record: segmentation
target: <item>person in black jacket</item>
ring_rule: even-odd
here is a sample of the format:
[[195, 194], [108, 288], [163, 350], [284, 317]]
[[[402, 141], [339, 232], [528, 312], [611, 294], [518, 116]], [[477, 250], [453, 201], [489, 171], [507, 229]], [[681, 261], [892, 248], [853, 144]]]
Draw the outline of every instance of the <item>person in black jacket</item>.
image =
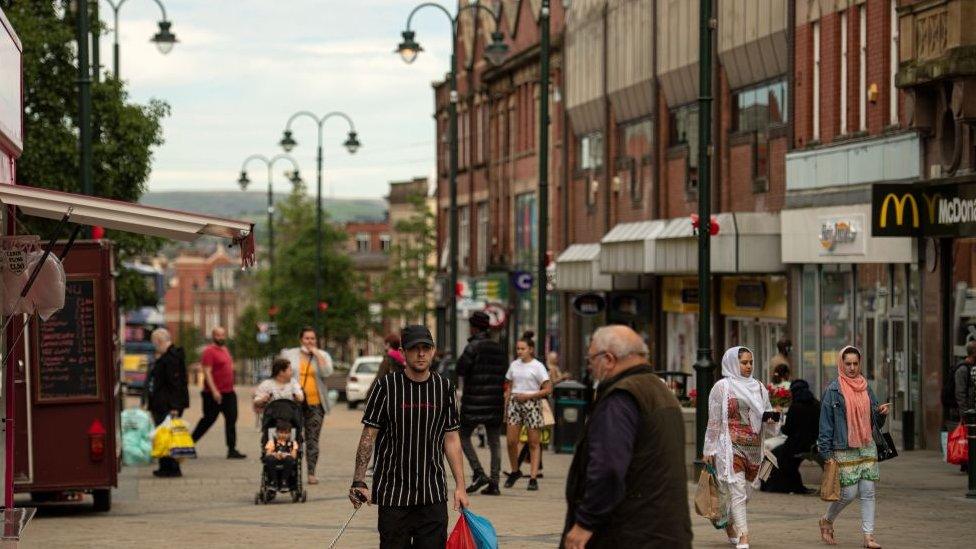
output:
[[799, 468], [802, 462], [815, 443], [819, 432], [820, 404], [810, 390], [808, 382], [802, 379], [796, 379], [790, 385], [792, 401], [787, 413], [784, 425], [781, 432], [787, 436], [786, 441], [773, 450], [778, 466], [761, 486], [761, 491], [806, 494], [808, 490], [803, 483]]
[[[149, 397], [149, 409], [157, 426], [166, 420], [167, 416], [179, 417], [189, 404], [188, 381], [184, 350], [172, 344], [170, 333], [164, 327], [152, 331], [151, 340], [156, 349], [156, 360], [150, 375], [149, 385], [151, 389]], [[163, 457], [159, 459], [159, 469], [152, 473], [158, 477], [178, 477], [182, 475], [179, 463], [175, 458]]]
[[[485, 495], [500, 495], [499, 484], [501, 464], [500, 432], [504, 417], [504, 387], [508, 364], [507, 356], [502, 346], [489, 336], [490, 318], [485, 312], [477, 311], [470, 317], [469, 322], [472, 335], [456, 365], [458, 378], [463, 380], [463, 392], [461, 400], [461, 427], [460, 432], [462, 447], [473, 471], [473, 481], [466, 491], [471, 494], [485, 486], [481, 493]], [[479, 425], [484, 425], [491, 458], [491, 476], [486, 476], [471, 441], [471, 435]]]

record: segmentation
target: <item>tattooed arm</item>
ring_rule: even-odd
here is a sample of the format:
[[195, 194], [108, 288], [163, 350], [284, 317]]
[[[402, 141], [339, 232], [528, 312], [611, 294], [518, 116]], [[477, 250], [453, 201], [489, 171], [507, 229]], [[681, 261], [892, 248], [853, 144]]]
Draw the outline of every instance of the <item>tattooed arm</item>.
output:
[[360, 441], [357, 449], [353, 482], [350, 492], [349, 497], [355, 508], [359, 508], [363, 502], [370, 503], [370, 493], [364, 479], [373, 453], [374, 444], [378, 429], [367, 425], [363, 429]]

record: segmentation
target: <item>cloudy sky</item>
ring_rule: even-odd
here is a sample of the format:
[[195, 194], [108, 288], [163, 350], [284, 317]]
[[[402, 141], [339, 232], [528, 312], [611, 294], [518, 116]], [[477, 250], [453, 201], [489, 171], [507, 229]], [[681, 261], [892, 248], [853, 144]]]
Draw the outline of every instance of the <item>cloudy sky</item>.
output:
[[[150, 183], [150, 191], [197, 189], [234, 190], [242, 161], [252, 153], [271, 155], [281, 152], [277, 144], [288, 116], [303, 108], [321, 114], [338, 109], [351, 115], [364, 147], [352, 156], [341, 147], [348, 129], [344, 121], [335, 117], [325, 124], [325, 195], [347, 197], [377, 197], [386, 194], [388, 181], [432, 174], [434, 162], [434, 140], [432, 82], [443, 78], [449, 61], [449, 29], [446, 17], [429, 9], [416, 16], [413, 26], [426, 51], [410, 66], [393, 53], [409, 12], [421, 0], [163, 0], [180, 43], [165, 57], [148, 40], [156, 32], [160, 11], [152, 0], [127, 1], [120, 14], [121, 74], [136, 101], [143, 102], [153, 97], [169, 102], [173, 114], [164, 121], [166, 143], [158, 150]], [[307, 181], [314, 182], [316, 129], [310, 119], [297, 120], [293, 130], [299, 145], [293, 152]], [[102, 39], [102, 64], [111, 69], [112, 33]], [[265, 187], [265, 168], [251, 164], [251, 180]], [[276, 174], [276, 190], [288, 191], [286, 179]], [[111, 11], [103, 0], [101, 18], [110, 22]]]

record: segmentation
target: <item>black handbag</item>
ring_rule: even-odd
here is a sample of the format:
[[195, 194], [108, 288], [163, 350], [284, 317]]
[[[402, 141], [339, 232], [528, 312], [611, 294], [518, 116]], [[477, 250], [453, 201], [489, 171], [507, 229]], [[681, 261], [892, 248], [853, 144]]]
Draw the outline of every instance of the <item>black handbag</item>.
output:
[[888, 460], [897, 457], [898, 453], [896, 449], [890, 432], [881, 432], [879, 428], [876, 425], [873, 429], [873, 437], [877, 450], [877, 461], [880, 462]]

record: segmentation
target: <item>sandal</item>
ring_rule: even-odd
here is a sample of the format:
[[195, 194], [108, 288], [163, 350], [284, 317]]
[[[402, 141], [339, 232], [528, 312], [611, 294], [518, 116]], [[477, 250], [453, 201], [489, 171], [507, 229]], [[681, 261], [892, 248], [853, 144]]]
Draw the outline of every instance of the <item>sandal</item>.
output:
[[832, 523], [824, 517], [819, 519], [820, 536], [823, 542], [828, 545], [836, 545], [836, 541], [834, 538], [834, 531]]
[[862, 546], [869, 549], [882, 549], [881, 545], [877, 543], [873, 536], [869, 534], [864, 536], [864, 542]]

